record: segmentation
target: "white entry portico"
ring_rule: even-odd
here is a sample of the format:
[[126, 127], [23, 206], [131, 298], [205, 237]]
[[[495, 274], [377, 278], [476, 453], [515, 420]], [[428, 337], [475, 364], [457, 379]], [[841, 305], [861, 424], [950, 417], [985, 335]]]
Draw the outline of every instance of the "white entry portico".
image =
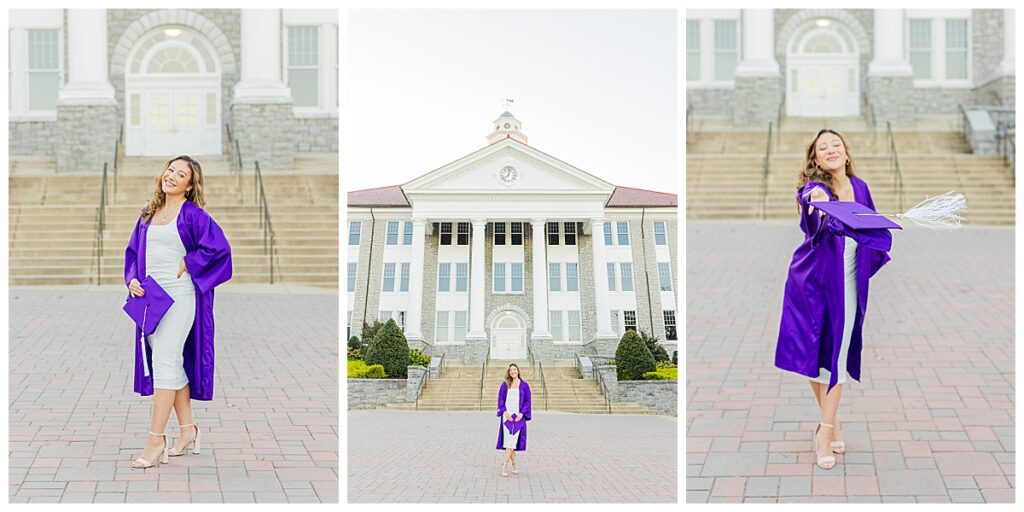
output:
[[795, 33], [788, 46], [786, 79], [787, 83], [786, 96], [787, 116], [833, 117], [860, 115], [860, 96], [859, 55], [854, 37], [836, 20], [823, 18], [808, 22]]

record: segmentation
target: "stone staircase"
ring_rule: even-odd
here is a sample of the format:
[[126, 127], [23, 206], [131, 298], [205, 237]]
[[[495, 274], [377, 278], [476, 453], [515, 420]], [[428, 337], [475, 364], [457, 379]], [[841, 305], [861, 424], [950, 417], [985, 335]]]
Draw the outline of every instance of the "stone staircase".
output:
[[[12, 158], [9, 182], [9, 211], [10, 285], [95, 284], [97, 273], [97, 252], [96, 229], [102, 177], [89, 173], [56, 174], [54, 159]], [[296, 170], [267, 172], [263, 178], [275, 233], [275, 282], [338, 287], [338, 180], [336, 155], [304, 155], [296, 159]], [[243, 172], [242, 179], [230, 171], [230, 162], [225, 156], [202, 157], [207, 201], [206, 209], [224, 229], [233, 248], [234, 283], [269, 283], [269, 264], [254, 194], [255, 182], [251, 168]], [[124, 249], [140, 210], [153, 192], [155, 173], [166, 161], [155, 158], [127, 157], [122, 160], [115, 193], [112, 178], [108, 176], [109, 205], [106, 210], [106, 228], [103, 235], [100, 277], [101, 284], [122, 284]]]
[[[905, 210], [927, 197], [954, 190], [965, 195], [968, 205], [965, 224], [982, 225], [1009, 225], [1014, 223], [1014, 183], [1010, 168], [1000, 156], [973, 156], [961, 133], [945, 126], [945, 129], [914, 129], [894, 132], [903, 180]], [[705, 131], [690, 132], [687, 143], [687, 218], [692, 220], [711, 219], [757, 219], [762, 216], [763, 165], [768, 130], [747, 131], [707, 126]], [[773, 137], [767, 191], [765, 218], [795, 220], [796, 210], [794, 197], [797, 172], [803, 163], [803, 153], [810, 138], [817, 131], [801, 124], [783, 122], [783, 132]], [[848, 121], [849, 131], [844, 132], [856, 165], [857, 174], [868, 182], [878, 211], [895, 214], [898, 210], [894, 177], [890, 170], [887, 135], [883, 128], [875, 132]], [[832, 126], [836, 124], [827, 122], [815, 126]]]
[[[480, 397], [481, 366], [448, 366], [439, 378], [426, 380], [419, 402], [418, 410], [448, 411], [496, 411], [498, 392], [507, 362], [494, 362], [485, 369], [482, 401]], [[559, 366], [544, 366], [544, 376], [548, 392], [545, 400], [539, 369], [531, 368], [527, 362], [521, 362], [524, 379], [530, 384], [534, 413], [553, 411], [586, 414], [608, 414], [608, 406], [596, 381], [582, 379], [577, 369], [568, 362], [564, 362]], [[611, 414], [653, 414], [653, 411], [631, 402], [611, 403]], [[386, 409], [411, 410], [416, 408], [416, 404], [387, 404]]]

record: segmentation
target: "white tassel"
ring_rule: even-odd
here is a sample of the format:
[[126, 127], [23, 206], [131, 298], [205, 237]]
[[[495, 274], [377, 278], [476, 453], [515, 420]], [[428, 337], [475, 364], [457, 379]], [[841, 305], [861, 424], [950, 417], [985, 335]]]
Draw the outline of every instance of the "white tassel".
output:
[[951, 191], [941, 195], [927, 198], [902, 214], [895, 214], [898, 219], [906, 218], [921, 226], [933, 229], [943, 229], [950, 230], [959, 229], [964, 218], [959, 214], [967, 210], [966, 201], [963, 195]]

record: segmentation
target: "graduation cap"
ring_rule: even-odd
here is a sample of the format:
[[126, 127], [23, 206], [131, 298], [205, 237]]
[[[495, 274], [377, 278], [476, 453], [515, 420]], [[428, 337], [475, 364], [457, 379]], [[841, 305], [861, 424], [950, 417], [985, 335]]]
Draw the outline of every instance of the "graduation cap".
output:
[[144, 296], [138, 297], [129, 294], [123, 309], [139, 328], [143, 331], [144, 335], [150, 335], [155, 331], [160, 321], [175, 301], [167, 294], [151, 276], [147, 276], [140, 284], [144, 291]]
[[509, 420], [504, 422], [505, 427], [506, 427], [511, 435], [515, 435], [519, 431], [525, 426], [525, 421], [521, 415], [518, 420], [514, 421]]
[[[889, 216], [899, 219], [907, 219], [920, 226], [932, 229], [952, 230], [959, 229], [964, 218], [962, 214], [968, 210], [965, 196], [951, 191], [944, 194], [928, 197], [903, 213], [889, 214], [878, 213], [858, 203], [852, 202], [812, 202], [811, 205], [831, 215], [853, 229], [903, 229], [898, 225], [884, 217]], [[867, 220], [874, 218], [878, 221]]]
[[832, 216], [852, 229], [856, 230], [873, 229], [903, 229], [900, 225], [888, 219], [882, 214], [876, 212], [868, 207], [856, 202], [829, 201], [811, 202], [810, 205]]

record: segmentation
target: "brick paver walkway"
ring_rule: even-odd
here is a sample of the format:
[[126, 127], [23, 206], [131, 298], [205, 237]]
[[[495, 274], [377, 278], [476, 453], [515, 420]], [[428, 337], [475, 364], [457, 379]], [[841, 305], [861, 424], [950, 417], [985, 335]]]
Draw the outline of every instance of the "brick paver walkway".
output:
[[528, 450], [517, 455], [520, 473], [504, 478], [500, 473], [502, 453], [494, 449], [498, 425], [494, 412], [466, 412], [349, 411], [348, 416], [348, 502], [491, 503], [526, 502], [536, 503], [611, 502], [677, 503], [677, 419], [663, 416], [585, 415], [537, 411], [529, 425]]
[[802, 236], [795, 224], [690, 223], [687, 228], [687, 502], [745, 501], [902, 502], [1012, 502], [1014, 498], [1014, 286], [1013, 230], [1004, 228], [970, 228], [952, 233], [910, 229], [894, 234], [893, 260], [872, 279], [864, 336], [862, 381], [845, 385], [839, 416], [848, 451], [831, 471], [814, 467], [811, 437], [819, 413], [805, 378], [773, 368], [784, 281], [790, 259]]
[[[202, 454], [171, 458], [170, 463], [141, 471], [130, 468], [130, 462], [139, 455], [149, 428], [151, 398], [132, 393], [133, 338], [131, 322], [121, 310], [126, 293], [122, 287], [64, 289], [15, 287], [10, 289], [9, 462], [9, 495], [11, 502], [338, 502], [338, 293], [280, 293], [228, 284], [216, 293], [217, 361], [214, 401], [193, 401], [194, 418], [202, 429]], [[178, 424], [173, 415], [166, 428], [172, 443], [177, 438]]]

